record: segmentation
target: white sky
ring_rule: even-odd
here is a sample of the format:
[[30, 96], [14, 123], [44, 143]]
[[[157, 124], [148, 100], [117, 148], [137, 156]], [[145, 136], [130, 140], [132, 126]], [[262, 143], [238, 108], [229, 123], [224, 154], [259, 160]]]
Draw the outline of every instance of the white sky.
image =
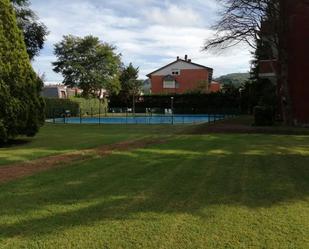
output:
[[57, 60], [53, 54], [53, 47], [55, 43], [60, 41], [63, 35], [73, 34], [78, 36], [93, 35], [99, 37], [102, 41], [114, 44], [121, 55], [125, 64], [132, 63], [140, 68], [140, 78], [146, 78], [146, 74], [174, 60], [178, 56], [182, 57], [186, 54], [195, 62], [214, 68], [214, 75], [218, 76], [229, 73], [248, 71], [251, 55], [247, 46], [241, 45], [218, 54], [203, 53], [202, 47], [206, 39], [214, 33], [210, 28], [218, 17], [219, 7], [216, 0], [180, 0], [176, 1], [166, 0], [64, 0], [32, 0], [32, 9], [36, 12], [40, 19], [48, 28], [50, 32], [45, 47], [33, 63], [35, 69], [39, 74], [46, 73], [46, 81], [61, 82], [62, 76], [53, 72], [51, 62]]

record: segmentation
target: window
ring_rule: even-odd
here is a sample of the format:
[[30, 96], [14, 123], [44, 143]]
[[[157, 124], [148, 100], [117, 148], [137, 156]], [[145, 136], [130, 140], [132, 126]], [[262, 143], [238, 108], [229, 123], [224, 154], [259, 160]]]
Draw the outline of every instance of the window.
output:
[[65, 99], [66, 99], [66, 92], [62, 90], [61, 93], [61, 94], [60, 98]]
[[179, 75], [180, 75], [180, 70], [178, 69], [172, 69], [172, 75], [175, 75], [173, 76], [177, 75], [176, 76]]
[[163, 88], [175, 89], [176, 85], [176, 84], [175, 80], [164, 80], [163, 84]]

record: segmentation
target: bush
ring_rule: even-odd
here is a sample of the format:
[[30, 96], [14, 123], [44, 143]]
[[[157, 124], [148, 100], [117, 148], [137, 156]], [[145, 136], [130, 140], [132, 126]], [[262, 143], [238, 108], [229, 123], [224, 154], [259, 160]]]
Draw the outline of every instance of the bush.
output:
[[100, 113], [98, 112], [102, 113], [104, 112], [107, 106], [106, 102], [104, 100], [100, 100], [96, 98], [90, 98], [88, 99], [79, 97], [75, 97], [71, 99], [71, 100], [79, 104], [79, 108], [81, 109], [83, 115], [84, 114], [89, 115], [91, 114], [96, 115]]
[[[173, 102], [174, 113], [179, 114], [195, 114], [218, 113], [225, 113], [225, 114], [238, 112], [239, 108], [239, 96], [228, 93], [218, 92], [220, 93], [203, 94], [205, 93], [195, 93], [159, 95], [146, 95], [142, 96], [137, 100], [136, 104], [136, 108], [146, 108], [159, 110], [170, 109], [171, 107], [171, 97], [174, 97]], [[130, 106], [126, 106], [126, 103], [116, 96], [112, 96], [110, 100], [110, 108], [132, 107], [132, 103]]]
[[18, 28], [14, 11], [9, 0], [0, 0], [0, 143], [5, 142], [9, 139], [19, 135], [33, 136], [38, 132], [39, 128], [44, 122], [44, 102], [40, 95], [41, 90], [43, 83], [33, 70], [26, 50], [22, 33]]
[[46, 103], [45, 114], [47, 118], [58, 118], [63, 117], [65, 111], [69, 110], [72, 117], [73, 116], [78, 116], [82, 111], [82, 115], [91, 115], [91, 114], [95, 115], [99, 114], [99, 112], [103, 113], [106, 107], [106, 106], [105, 102], [95, 98], [89, 99], [74, 97], [75, 98], [67, 99], [62, 99], [46, 98], [45, 101]]
[[258, 126], [270, 126], [274, 124], [274, 111], [272, 107], [268, 106], [256, 106], [254, 109], [254, 113], [255, 125]]
[[58, 99], [46, 98], [45, 101], [46, 105], [45, 110], [45, 116], [48, 118], [57, 118], [62, 117], [66, 110], [69, 110], [72, 116], [77, 116], [79, 112], [79, 107], [80, 109], [79, 103], [73, 101], [69, 99]]

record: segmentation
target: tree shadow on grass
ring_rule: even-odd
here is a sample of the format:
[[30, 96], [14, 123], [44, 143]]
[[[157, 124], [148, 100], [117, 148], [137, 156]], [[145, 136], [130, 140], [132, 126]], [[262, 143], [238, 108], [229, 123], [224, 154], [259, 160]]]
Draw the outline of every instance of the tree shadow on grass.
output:
[[[143, 149], [130, 152], [120, 152], [107, 158], [74, 164], [70, 167], [40, 174], [17, 182], [4, 185], [0, 188], [0, 217], [23, 217], [10, 223], [0, 223], [0, 238], [8, 238], [16, 236], [32, 237], [38, 234], [46, 234], [79, 225], [89, 225], [102, 221], [141, 219], [138, 215], [142, 213], [163, 214], [179, 214], [186, 213], [208, 220], [209, 208], [219, 205], [246, 207], [251, 209], [268, 208], [288, 202], [303, 200], [307, 202], [309, 191], [309, 156], [297, 154], [292, 148], [283, 147], [291, 153], [280, 154], [280, 149], [273, 146], [273, 151], [267, 152], [269, 148], [252, 151], [251, 147], [244, 147], [236, 149], [218, 148], [213, 145], [206, 148], [200, 145], [190, 146], [176, 142], [179, 148], [175, 149], [169, 145], [154, 146], [150, 149]], [[149, 219], [156, 219], [155, 215], [150, 215]], [[302, 145], [301, 140], [297, 147]]]
[[8, 140], [5, 144], [1, 143], [0, 144], [0, 149], [3, 148], [9, 148], [23, 146], [28, 144], [31, 143], [32, 140], [30, 139], [10, 139], [12, 140]]

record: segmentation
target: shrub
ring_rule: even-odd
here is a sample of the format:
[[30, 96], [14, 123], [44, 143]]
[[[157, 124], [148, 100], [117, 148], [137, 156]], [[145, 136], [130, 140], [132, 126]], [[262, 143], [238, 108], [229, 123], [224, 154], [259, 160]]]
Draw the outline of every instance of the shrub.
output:
[[45, 110], [45, 114], [47, 118], [57, 118], [62, 117], [65, 111], [68, 110], [69, 110], [72, 116], [77, 116], [79, 112], [79, 103], [73, 101], [69, 99], [60, 99], [46, 98], [45, 101], [46, 105]]
[[100, 113], [103, 113], [107, 106], [106, 102], [104, 100], [100, 100], [96, 98], [90, 98], [88, 99], [79, 97], [75, 97], [71, 99], [71, 100], [79, 104], [79, 108], [80, 108], [83, 114], [87, 114], [89, 115], [91, 114], [96, 115]]
[[258, 126], [270, 126], [274, 124], [274, 111], [272, 107], [268, 106], [256, 106], [254, 109], [254, 113], [255, 125]]
[[[171, 97], [174, 97], [173, 102], [174, 113], [181, 114], [195, 114], [218, 113], [236, 113], [239, 109], [239, 96], [227, 93], [218, 92], [220, 93], [213, 93], [209, 94], [199, 93], [174, 94], [156, 95], [146, 95], [142, 96], [138, 99], [136, 104], [136, 108], [147, 108], [159, 110], [170, 109], [171, 107]], [[127, 107], [125, 103], [120, 98], [116, 96], [112, 96], [110, 100], [110, 107], [112, 108]]]
[[26, 49], [23, 38], [22, 32], [18, 29], [15, 14], [9, 0], [0, 0], [0, 142], [5, 142], [9, 139], [19, 135], [33, 136], [38, 132], [39, 128], [44, 122], [44, 102], [40, 95], [43, 84], [32, 68]]
[[76, 116], [80, 114], [80, 110], [82, 113], [82, 115], [92, 115], [90, 114], [96, 115], [100, 113], [103, 113], [106, 107], [106, 106], [105, 102], [95, 98], [89, 99], [82, 98], [78, 97], [73, 97], [75, 98], [67, 99], [62, 99], [46, 98], [45, 101], [46, 103], [45, 114], [47, 118], [56, 118], [63, 117], [63, 115], [68, 109], [70, 112], [71, 116]]

